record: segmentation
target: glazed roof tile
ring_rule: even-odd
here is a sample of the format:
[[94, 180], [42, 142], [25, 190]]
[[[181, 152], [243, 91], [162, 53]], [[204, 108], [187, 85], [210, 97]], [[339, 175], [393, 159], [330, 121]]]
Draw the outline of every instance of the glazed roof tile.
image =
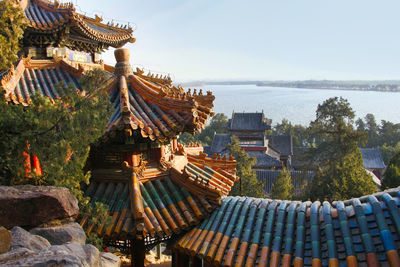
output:
[[173, 235], [187, 231], [201, 222], [205, 218], [219, 205], [221, 197], [226, 196], [237, 179], [234, 173], [235, 161], [231, 160], [213, 159], [207, 158], [203, 155], [190, 155], [188, 158], [176, 155], [177, 160], [188, 160], [182, 170], [172, 162], [170, 169], [156, 171], [152, 169], [140, 171], [102, 170], [94, 170], [91, 182], [85, 192], [85, 196], [91, 197], [92, 203], [98, 201], [108, 205], [111, 224], [106, 228], [106, 219], [96, 228], [92, 225], [88, 225], [89, 218], [85, 216], [79, 218], [80, 225], [86, 226], [87, 233], [96, 232], [107, 239], [118, 240], [125, 240], [136, 235], [143, 225], [143, 233], [147, 243], [169, 238]]
[[58, 1], [38, 0], [25, 0], [19, 2], [28, 21], [28, 30], [41, 33], [53, 33], [64, 30], [64, 28], [68, 26], [87, 38], [94, 41], [103, 43], [110, 46], [117, 47], [122, 47], [125, 43], [134, 41], [131, 28], [123, 27], [118, 27], [102, 23], [102, 18], [96, 16], [96, 18], [91, 18], [83, 15], [76, 12], [72, 3], [63, 3], [61, 5]]
[[362, 155], [364, 166], [367, 169], [382, 169], [386, 168], [379, 148], [360, 148]]
[[167, 84], [160, 84], [150, 81], [138, 72], [127, 75], [114, 76], [110, 83], [111, 101], [116, 109], [110, 120], [106, 130], [107, 134], [112, 135], [117, 131], [124, 130], [130, 134], [134, 131], [139, 131], [142, 137], [162, 141], [175, 136], [182, 132], [188, 132], [193, 133], [201, 131], [205, 126], [206, 120], [213, 115], [212, 109], [214, 97], [209, 91], [207, 95], [186, 93], [183, 89]]
[[[109, 79], [104, 86], [110, 93], [110, 100], [116, 109], [109, 120], [103, 141], [107, 140], [119, 132], [125, 132], [125, 134], [132, 135], [134, 131], [138, 131], [143, 138], [164, 141], [177, 135], [182, 132], [199, 132], [205, 125], [207, 119], [213, 115], [213, 103], [214, 97], [210, 91], [206, 94], [185, 92], [184, 88], [172, 86], [170, 77], [156, 77], [143, 75], [142, 71], [138, 70], [127, 75], [120, 75], [109, 73]], [[29, 105], [30, 97], [38, 93], [54, 99], [60, 96], [59, 87], [60, 83], [65, 86], [71, 84], [80, 91], [79, 79], [86, 69], [103, 68], [101, 64], [83, 63], [78, 63], [59, 58], [44, 60], [35, 60], [27, 58], [20, 60], [15, 68], [4, 74], [0, 79], [1, 86], [5, 92], [6, 98], [16, 104]]]
[[19, 62], [15, 68], [10, 71], [0, 79], [0, 83], [5, 93], [6, 98], [16, 104], [28, 105], [32, 96], [38, 94], [49, 97], [52, 99], [58, 98], [61, 94], [59, 84], [66, 86], [71, 85], [81, 92], [79, 80], [84, 70], [77, 69], [62, 60], [36, 60], [24, 59]]
[[187, 253], [198, 256], [215, 266], [368, 266], [399, 266], [400, 230], [400, 187], [389, 191], [345, 201], [327, 202], [312, 202], [287, 201], [241, 197], [227, 197], [223, 199], [222, 205], [211, 214], [202, 224], [197, 226], [177, 243], [177, 248]]

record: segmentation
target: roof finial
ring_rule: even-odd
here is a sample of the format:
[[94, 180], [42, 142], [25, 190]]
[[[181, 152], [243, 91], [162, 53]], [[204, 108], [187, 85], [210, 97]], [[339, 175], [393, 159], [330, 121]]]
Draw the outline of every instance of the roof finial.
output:
[[127, 76], [133, 74], [133, 71], [131, 66], [129, 62], [130, 57], [130, 53], [128, 49], [124, 48], [119, 48], [121, 49], [116, 49], [114, 52], [115, 57], [117, 62], [115, 68], [115, 74], [118, 75], [125, 75]]

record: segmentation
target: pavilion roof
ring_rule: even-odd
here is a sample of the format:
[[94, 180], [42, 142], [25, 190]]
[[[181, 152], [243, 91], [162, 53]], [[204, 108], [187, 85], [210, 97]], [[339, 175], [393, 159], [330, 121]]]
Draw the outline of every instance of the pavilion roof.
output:
[[186, 253], [203, 258], [214, 266], [365, 266], [399, 266], [400, 228], [400, 187], [388, 191], [344, 201], [326, 202], [310, 202], [288, 201], [242, 197], [227, 197], [223, 199], [221, 206], [199, 225], [195, 227], [178, 241], [177, 248]]
[[[116, 48], [121, 47], [128, 42], [134, 42], [135, 40], [132, 36], [133, 29], [125, 25], [106, 24], [102, 22], [102, 18], [96, 15], [94, 19], [79, 13], [78, 13], [72, 3], [59, 3], [58, 1], [40, 0], [20, 0], [20, 5], [28, 22], [29, 42], [36, 44], [35, 35], [42, 34], [51, 34], [48, 36], [59, 36], [54, 33], [68, 33], [59, 35], [60, 40], [54, 40], [54, 42], [64, 43], [67, 46], [75, 49], [82, 50], [93, 49], [100, 46], [101, 49], [111, 46]], [[38, 46], [43, 40], [39, 41]]]
[[[174, 160], [163, 165], [149, 166], [142, 166], [132, 171], [126, 170], [99, 169], [93, 171], [90, 185], [85, 192], [85, 196], [91, 197], [91, 201], [99, 201], [109, 206], [109, 212], [112, 223], [106, 229], [104, 221], [98, 229], [91, 225], [87, 225], [87, 233], [94, 231], [105, 238], [113, 240], [125, 240], [143, 232], [147, 244], [170, 238], [172, 235], [186, 232], [209, 216], [212, 211], [218, 206], [222, 197], [227, 195], [237, 178], [235, 174], [236, 162], [232, 159], [215, 159], [207, 158], [204, 154], [198, 155], [190, 155], [185, 153], [185, 148], [181, 145], [174, 155]], [[88, 224], [88, 217], [80, 217], [79, 222], [83, 225]]]
[[113, 136], [118, 131], [124, 131], [130, 137], [134, 131], [138, 131], [143, 138], [148, 138], [153, 141], [156, 140], [162, 141], [175, 136], [183, 132], [195, 133], [201, 131], [205, 126], [207, 119], [213, 116], [213, 100], [215, 98], [210, 91], [203, 95], [201, 89], [198, 94], [195, 92], [186, 91], [179, 86], [171, 85], [171, 81], [169, 77], [160, 77], [152, 75], [144, 75], [143, 71], [137, 68], [136, 72], [122, 75], [115, 75], [110, 81], [109, 91], [111, 92], [111, 100], [115, 107], [115, 111], [111, 118], [106, 131], [109, 136]]
[[[152, 141], [158, 140], [162, 142], [183, 132], [195, 133], [201, 131], [205, 126], [206, 120], [214, 114], [212, 110], [214, 97], [210, 91], [203, 95], [201, 91], [192, 93], [172, 84], [170, 77], [149, 74], [145, 75], [140, 69], [121, 75], [116, 68], [100, 64], [75, 62], [64, 58], [54, 56], [53, 59], [37, 60], [39, 59], [24, 58], [17, 63], [16, 67], [2, 74], [0, 78], [0, 83], [8, 100], [16, 104], [28, 105], [32, 95], [39, 94], [53, 98], [58, 98], [61, 93], [58, 88], [59, 83], [66, 85], [71, 84], [80, 91], [79, 78], [88, 70], [96, 68], [102, 68], [108, 71], [108, 80], [104, 87], [110, 94], [110, 100], [115, 108], [115, 112], [110, 118], [102, 141], [106, 141], [114, 136], [119, 132], [131, 137], [136, 130], [142, 138], [148, 138]], [[130, 64], [126, 63], [128, 67], [130, 70]]]

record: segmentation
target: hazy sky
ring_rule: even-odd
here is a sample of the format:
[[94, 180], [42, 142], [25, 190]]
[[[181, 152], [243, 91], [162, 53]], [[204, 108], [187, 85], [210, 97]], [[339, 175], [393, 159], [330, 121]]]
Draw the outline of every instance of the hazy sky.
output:
[[[264, 79], [268, 80], [327, 79], [400, 79], [400, 0], [239, 0], [75, 0], [78, 7], [89, 14], [102, 14], [105, 20], [113, 18], [117, 21], [128, 21], [137, 25], [134, 34], [137, 43], [126, 45], [131, 51], [131, 63], [162, 73], [170, 73], [174, 80], [181, 81], [208, 79]], [[113, 52], [111, 48], [103, 57], [107, 63], [114, 65]]]

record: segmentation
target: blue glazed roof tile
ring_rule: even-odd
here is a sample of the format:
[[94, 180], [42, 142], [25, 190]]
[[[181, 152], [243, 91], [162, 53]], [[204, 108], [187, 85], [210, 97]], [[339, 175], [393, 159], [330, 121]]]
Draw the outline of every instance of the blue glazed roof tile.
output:
[[[245, 212], [246, 217], [242, 217], [240, 222], [232, 218], [247, 210], [258, 207], [258, 200], [251, 198], [227, 197], [222, 201], [232, 203], [232, 200], [239, 200], [234, 205], [235, 212], [228, 215], [227, 220], [231, 217], [231, 223], [236, 222], [235, 226], [231, 225], [231, 229], [220, 229], [216, 232], [228, 238], [227, 243], [232, 244], [234, 238], [239, 238], [239, 242], [250, 242], [248, 247], [257, 245], [256, 262], [265, 261], [267, 265], [273, 261], [281, 264], [287, 255], [292, 255], [292, 260], [302, 261], [303, 266], [311, 266], [314, 259], [319, 259], [323, 267], [335, 262], [340, 266], [346, 266], [350, 256], [356, 260], [359, 266], [366, 266], [372, 264], [376, 260], [383, 266], [391, 266], [389, 262], [395, 262], [398, 257], [399, 245], [399, 235], [395, 222], [399, 213], [399, 208], [396, 204], [400, 187], [383, 194], [378, 194], [342, 202], [325, 203], [316, 202], [307, 204], [298, 202], [267, 200], [266, 214], [263, 218], [262, 239], [255, 239], [250, 236], [253, 232], [250, 228], [254, 229], [256, 218], [250, 218], [256, 216], [256, 212]], [[244, 251], [238, 251], [238, 247], [228, 245], [218, 249], [224, 250], [226, 255], [240, 255], [244, 259], [242, 267], [246, 264], [248, 249], [243, 256]], [[205, 242], [204, 240], [193, 237], [192, 244]], [[234, 259], [224, 263], [228, 267], [236, 264]], [[207, 257], [206, 260], [217, 265], [220, 264]], [[189, 248], [184, 246], [179, 248], [194, 252]], [[269, 248], [269, 255], [262, 255], [266, 253], [265, 248]], [[217, 246], [221, 245], [220, 241], [215, 241]], [[246, 231], [244, 229], [241, 225], [245, 225]]]

